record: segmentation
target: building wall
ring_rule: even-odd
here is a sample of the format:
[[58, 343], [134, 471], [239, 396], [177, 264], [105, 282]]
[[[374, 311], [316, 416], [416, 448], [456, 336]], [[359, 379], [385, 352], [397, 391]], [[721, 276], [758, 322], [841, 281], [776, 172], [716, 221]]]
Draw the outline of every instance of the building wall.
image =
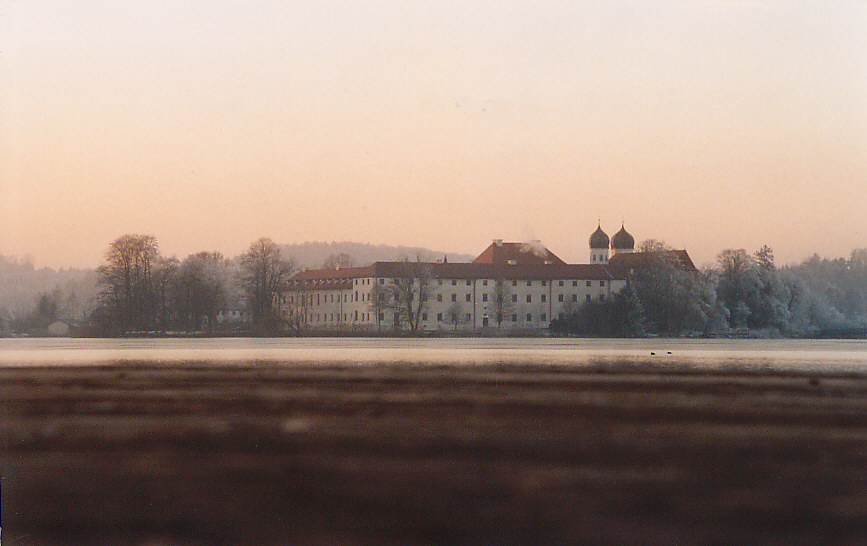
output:
[[[350, 329], [389, 330], [394, 328], [393, 309], [377, 310], [373, 301], [375, 286], [387, 287], [394, 282], [392, 278], [364, 277], [352, 279], [348, 287], [288, 291], [281, 299], [281, 309], [285, 317], [301, 317], [300, 324], [306, 328], [343, 330]], [[545, 329], [552, 320], [566, 315], [586, 301], [607, 299], [626, 286], [625, 280], [547, 279], [505, 279], [503, 293], [506, 299], [503, 316], [499, 328], [504, 329]], [[496, 279], [441, 279], [433, 278], [429, 286], [430, 296], [419, 324], [419, 331], [471, 331], [483, 328], [497, 328]], [[452, 319], [451, 314], [456, 314], [456, 321]]]

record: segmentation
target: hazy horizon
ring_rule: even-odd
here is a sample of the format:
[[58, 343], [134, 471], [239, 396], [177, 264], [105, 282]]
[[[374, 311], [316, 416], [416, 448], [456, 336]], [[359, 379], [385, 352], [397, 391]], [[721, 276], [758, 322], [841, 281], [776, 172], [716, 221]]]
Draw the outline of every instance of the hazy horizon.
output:
[[156, 235], [164, 254], [182, 257], [203, 249], [236, 256], [261, 235], [283, 244], [311, 241], [351, 241], [433, 248], [476, 256], [495, 238], [517, 241], [538, 239], [567, 262], [587, 262], [587, 240], [599, 220], [610, 236], [624, 223], [637, 242], [651, 237], [688, 250], [697, 265], [710, 263], [721, 249], [773, 247], [779, 264], [795, 263], [815, 253], [832, 259], [867, 245], [867, 1], [813, 2], [710, 0], [531, 2], [342, 3], [158, 1], [7, 2], [0, 6], [0, 244], [0, 255], [30, 256], [39, 267], [94, 267], [111, 241], [126, 232]]

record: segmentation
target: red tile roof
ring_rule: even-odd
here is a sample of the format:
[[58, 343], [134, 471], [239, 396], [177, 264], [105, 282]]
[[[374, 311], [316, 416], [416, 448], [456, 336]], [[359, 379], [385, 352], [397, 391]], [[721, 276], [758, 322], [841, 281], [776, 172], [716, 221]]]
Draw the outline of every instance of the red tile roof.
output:
[[566, 264], [538, 241], [527, 243], [521, 243], [494, 241], [472, 262], [476, 264], [500, 264], [504, 265], [513, 262], [518, 265]]
[[[620, 253], [611, 257], [608, 264], [568, 264], [540, 245], [535, 252], [522, 243], [499, 243], [495, 242], [471, 263], [389, 262], [377, 262], [365, 267], [307, 270], [298, 273], [287, 282], [287, 289], [292, 290], [328, 289], [338, 290], [351, 289], [356, 278], [395, 278], [417, 275], [420, 268], [427, 268], [432, 278], [470, 280], [477, 279], [540, 280], [605, 280], [626, 279], [633, 269], [650, 266], [660, 255], [653, 253]], [[661, 255], [687, 270], [697, 270], [686, 250], [674, 250]]]
[[626, 268], [631, 269], [651, 266], [655, 261], [661, 259], [666, 261], [670, 261], [686, 270], [693, 271], [697, 270], [686, 250], [670, 250], [672, 251], [651, 252], [617, 253], [609, 258], [609, 265], [613, 268]]
[[370, 266], [359, 268], [349, 268], [337, 270], [310, 270], [298, 273], [288, 283], [289, 287], [302, 285], [307, 289], [350, 289], [355, 278], [398, 278], [417, 274], [418, 268], [429, 268], [431, 278], [470, 280], [475, 279], [544, 280], [567, 279], [596, 280], [612, 280], [626, 277], [616, 275], [603, 265], [597, 264], [520, 264], [454, 263], [376, 262]]

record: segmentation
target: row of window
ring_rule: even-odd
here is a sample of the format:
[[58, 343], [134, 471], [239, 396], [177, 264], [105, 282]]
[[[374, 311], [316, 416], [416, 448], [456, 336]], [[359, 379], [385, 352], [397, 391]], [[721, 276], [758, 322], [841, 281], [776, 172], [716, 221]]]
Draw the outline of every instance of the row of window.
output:
[[[365, 301], [365, 294], [363, 293], [359, 296], [357, 290], [354, 299], [349, 295], [343, 295], [343, 301]], [[322, 296], [322, 302], [327, 303], [334, 302], [334, 294], [326, 294]], [[307, 297], [312, 306], [313, 294], [299, 295], [299, 303], [304, 303], [303, 297]], [[511, 301], [515, 304], [518, 300], [518, 294], [511, 294]], [[472, 302], [472, 294], [465, 294], [465, 302]], [[540, 294], [540, 302], [547, 302], [547, 294]], [[564, 294], [558, 294], [558, 302], [566, 302]], [[578, 302], [578, 294], [571, 294], [571, 302]], [[489, 298], [487, 292], [482, 295], [482, 302], [488, 302]], [[436, 298], [437, 302], [443, 302], [443, 294], [437, 294]], [[532, 303], [532, 295], [528, 294], [525, 297], [527, 303]], [[457, 302], [457, 294], [451, 294], [451, 302]], [[289, 296], [288, 303], [295, 303], [295, 296]], [[587, 302], [592, 301], [592, 296], [588, 294], [584, 297]], [[320, 305], [320, 294], [316, 294], [316, 304]], [[386, 294], [380, 294], [380, 301], [384, 301]], [[281, 303], [287, 303], [286, 297], [281, 297]], [[498, 302], [502, 301], [503, 294], [498, 295]], [[341, 302], [341, 294], [337, 294], [337, 301]], [[604, 295], [599, 295], [600, 300], [604, 300]]]
[[[444, 317], [449, 319], [453, 323], [468, 323], [472, 321], [472, 313], [466, 313], [463, 317], [461, 322], [457, 313], [453, 313], [446, 316], [442, 313], [437, 313], [436, 322], [444, 322]], [[542, 312], [539, 316], [539, 322], [547, 322], [547, 314]], [[533, 322], [533, 317], [532, 313], [526, 313], [526, 322]], [[422, 313], [421, 322], [428, 322], [428, 313]], [[511, 322], [518, 322], [518, 314], [515, 313], [511, 315]], [[381, 322], [385, 321], [385, 313], [379, 313], [379, 321]], [[497, 321], [501, 322], [503, 318], [503, 314], [497, 314]], [[393, 318], [395, 322], [399, 322], [399, 315], [395, 313]], [[561, 318], [564, 315], [560, 314]]]
[[[527, 280], [525, 285], [529, 287], [533, 285], [534, 282], [538, 282], [543, 287], [547, 286], [547, 281], [545, 280], [537, 281]], [[472, 279], [464, 280], [466, 286], [472, 286]], [[458, 286], [458, 280], [453, 279], [450, 281], [452, 286]], [[482, 286], [488, 286], [489, 281], [486, 279], [481, 280]], [[558, 282], [558, 286], [563, 287], [567, 281], [561, 280], [556, 282]], [[571, 280], [572, 287], [577, 287], [579, 281], [575, 280]], [[437, 285], [442, 286], [444, 283], [444, 279], [437, 279]], [[515, 280], [511, 280], [511, 286], [516, 287], [519, 281]], [[587, 287], [591, 287], [592, 283], [591, 279], [585, 281]], [[599, 280], [599, 286], [605, 287], [605, 280]], [[380, 277], [379, 282], [381, 284], [385, 284], [385, 279]], [[369, 279], [363, 279], [362, 284], [369, 284]], [[354, 284], [358, 285], [360, 279], [356, 279]], [[397, 283], [398, 279], [392, 279], [392, 283]]]

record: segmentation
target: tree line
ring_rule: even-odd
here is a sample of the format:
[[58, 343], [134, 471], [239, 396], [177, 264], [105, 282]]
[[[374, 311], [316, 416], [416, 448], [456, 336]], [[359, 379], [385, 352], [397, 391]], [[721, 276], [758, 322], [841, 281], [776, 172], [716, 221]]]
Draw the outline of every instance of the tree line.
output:
[[219, 324], [220, 313], [230, 307], [243, 307], [253, 327], [261, 333], [275, 332], [278, 319], [273, 304], [278, 288], [295, 270], [292, 261], [281, 256], [279, 247], [267, 237], [257, 240], [236, 260], [228, 260], [218, 252], [197, 252], [182, 260], [161, 256], [156, 238], [149, 235], [126, 234], [111, 243], [105, 255], [105, 263], [99, 267], [99, 302], [91, 317], [91, 322], [105, 332], [124, 334], [136, 332], [205, 331], [213, 333]]
[[556, 332], [600, 336], [634, 336], [650, 334], [689, 335], [734, 334], [801, 337], [818, 335], [827, 330], [867, 329], [867, 249], [854, 250], [848, 259], [827, 260], [815, 256], [797, 266], [777, 267], [771, 247], [764, 246], [751, 255], [742, 249], [726, 249], [719, 253], [713, 267], [695, 271], [685, 269], [668, 246], [661, 242], [650, 240], [640, 244], [639, 251], [649, 252], [648, 266], [635, 271], [630, 277], [626, 288], [609, 300], [589, 302], [562, 320], [553, 321], [552, 327]]
[[[221, 322], [221, 312], [231, 309], [245, 312], [244, 328], [265, 334], [293, 328], [274, 308], [276, 289], [297, 270], [292, 259], [283, 256], [279, 246], [267, 238], [257, 240], [240, 256], [229, 259], [216, 252], [197, 252], [184, 259], [163, 256], [153, 235], [123, 235], [111, 243], [98, 270], [36, 271], [30, 263], [0, 258], [0, 334], [29, 332], [41, 335], [55, 319], [94, 327], [93, 335], [120, 335], [138, 332], [214, 332], [228, 325]], [[551, 322], [554, 332], [599, 336], [700, 335], [740, 333], [809, 337], [824, 332], [867, 328], [867, 249], [854, 250], [848, 258], [824, 259], [816, 255], [796, 265], [777, 267], [772, 250], [766, 246], [751, 254], [742, 249], [723, 249], [713, 266], [695, 272], [684, 269], [666, 244], [649, 239], [636, 249], [649, 254], [648, 266], [634, 271], [625, 289], [606, 301], [592, 301], [566, 309], [565, 317]], [[419, 258], [399, 262], [401, 282], [374, 287], [370, 308], [377, 318], [387, 315], [403, 329], [416, 332], [432, 291], [432, 273], [428, 263]], [[501, 326], [503, 317], [511, 313], [508, 283], [496, 278], [491, 303], [492, 325]], [[444, 312], [444, 321], [458, 329], [467, 319], [459, 301]], [[355, 257], [342, 252], [325, 258], [326, 267], [356, 266]], [[41, 282], [26, 293], [14, 290], [35, 276]]]

